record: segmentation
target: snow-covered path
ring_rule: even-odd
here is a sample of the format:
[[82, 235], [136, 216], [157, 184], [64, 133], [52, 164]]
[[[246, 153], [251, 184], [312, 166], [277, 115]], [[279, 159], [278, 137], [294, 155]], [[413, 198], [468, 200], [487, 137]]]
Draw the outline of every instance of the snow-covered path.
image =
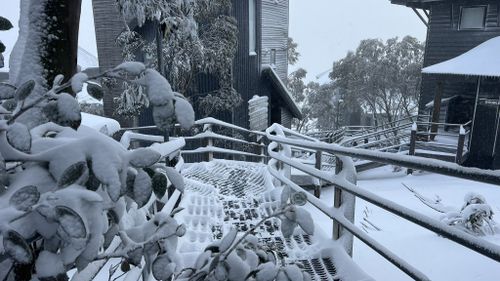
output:
[[[194, 164], [182, 172], [187, 186], [180, 207], [186, 208], [175, 217], [179, 223], [185, 223], [188, 230], [185, 236], [179, 240], [179, 252], [184, 258], [184, 267], [194, 263], [195, 258], [208, 245], [213, 241], [219, 239], [228, 232], [231, 227], [237, 227], [240, 233], [252, 228], [263, 217], [267, 216], [279, 207], [279, 190], [272, 185], [272, 176], [268, 173], [266, 165], [253, 163], [230, 161], [225, 160]], [[258, 238], [260, 243], [276, 251], [278, 257], [286, 263], [301, 262], [307, 271], [318, 280], [340, 280], [334, 277], [337, 273], [331, 253], [332, 249], [325, 246], [324, 239], [319, 235], [310, 236], [297, 229], [291, 239], [283, 237], [280, 228], [280, 221], [273, 218], [260, 227], [254, 234]]]
[[[433, 280], [458, 281], [487, 281], [500, 280], [500, 263], [494, 261], [420, 227], [383, 210], [365, 201], [356, 199], [356, 225], [363, 228], [378, 241], [427, 275]], [[394, 173], [391, 167], [387, 166], [358, 174], [358, 185], [371, 191], [378, 195], [433, 218], [439, 219], [442, 215], [424, 205], [405, 188], [402, 183], [411, 187], [421, 194], [429, 198], [440, 197], [445, 205], [459, 208], [463, 205], [464, 196], [469, 192], [473, 191], [484, 196], [495, 212], [494, 218], [498, 224], [500, 220], [500, 187], [450, 177], [427, 173], [416, 173], [407, 177], [404, 171]], [[355, 239], [353, 260], [367, 273], [377, 280], [413, 280], [380, 256], [359, 240]], [[325, 217], [309, 208], [318, 222], [325, 231], [331, 231], [331, 222]], [[325, 188], [322, 192], [322, 200], [326, 202], [333, 202], [333, 188]], [[489, 236], [483, 238], [493, 243], [500, 244], [500, 234]]]

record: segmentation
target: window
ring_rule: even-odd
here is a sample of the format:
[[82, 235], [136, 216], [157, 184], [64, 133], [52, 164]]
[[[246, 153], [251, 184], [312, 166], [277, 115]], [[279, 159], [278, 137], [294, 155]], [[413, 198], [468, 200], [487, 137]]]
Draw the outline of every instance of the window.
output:
[[461, 10], [460, 21], [460, 25], [459, 27], [461, 30], [466, 29], [481, 29], [485, 27], [485, 23], [486, 7], [484, 6], [480, 6], [478, 7], [462, 7]]
[[249, 51], [250, 55], [256, 55], [256, 47], [257, 43], [256, 36], [256, 23], [257, 25], [256, 16], [256, 0], [249, 0]]
[[274, 66], [276, 65], [276, 49], [271, 49], [270, 52], [270, 64]]

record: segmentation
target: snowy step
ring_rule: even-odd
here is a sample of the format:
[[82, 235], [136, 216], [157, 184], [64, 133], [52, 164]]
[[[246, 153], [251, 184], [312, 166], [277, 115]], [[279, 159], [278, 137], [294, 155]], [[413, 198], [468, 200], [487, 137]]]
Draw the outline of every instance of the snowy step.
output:
[[[187, 234], [179, 240], [179, 253], [188, 257], [196, 257], [212, 242], [220, 239], [229, 232], [230, 228], [236, 228], [241, 233], [248, 231], [256, 226], [263, 218], [268, 216], [279, 208], [279, 194], [272, 183], [272, 178], [264, 164], [220, 160], [207, 163], [200, 163], [194, 164], [182, 172], [186, 180], [186, 187], [180, 206], [185, 209], [176, 215], [177, 222], [186, 224]], [[306, 271], [316, 280], [341, 280], [336, 278], [337, 270], [332, 255], [325, 254], [325, 248], [324, 239], [318, 239], [315, 235], [309, 236], [300, 229], [296, 229], [293, 236], [289, 238], [284, 238], [280, 229], [281, 220], [273, 218], [260, 225], [253, 233], [257, 238], [260, 245], [265, 249], [273, 250], [278, 258], [285, 264], [296, 263], [301, 263]]]

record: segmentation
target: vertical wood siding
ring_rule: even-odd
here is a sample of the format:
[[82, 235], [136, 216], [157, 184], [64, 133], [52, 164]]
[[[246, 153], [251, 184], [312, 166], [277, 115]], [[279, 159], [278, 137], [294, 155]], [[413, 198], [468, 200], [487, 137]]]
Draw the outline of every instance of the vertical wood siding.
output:
[[[424, 61], [424, 66], [432, 65], [450, 59], [466, 52], [480, 44], [492, 38], [500, 35], [499, 9], [500, 1], [496, 0], [485, 0], [467, 1], [462, 0], [458, 1], [442, 1], [431, 6], [430, 13], [429, 29], [427, 36], [426, 49]], [[471, 96], [475, 95], [476, 83], [477, 79], [472, 77], [441, 76], [431, 75], [423, 75], [422, 88], [419, 107], [422, 112], [426, 104], [433, 100], [436, 90], [438, 81], [443, 82], [443, 98], [449, 97], [455, 95]], [[487, 12], [485, 22], [485, 28], [480, 30], [459, 30], [460, 10], [462, 6], [470, 6], [472, 5], [487, 5]]]

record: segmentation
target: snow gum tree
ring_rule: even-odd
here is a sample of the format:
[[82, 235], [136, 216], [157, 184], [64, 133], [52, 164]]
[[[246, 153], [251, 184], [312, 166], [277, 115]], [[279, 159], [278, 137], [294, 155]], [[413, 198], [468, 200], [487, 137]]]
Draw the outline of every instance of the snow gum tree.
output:
[[[118, 43], [123, 47], [124, 60], [137, 60], [137, 54], [144, 54], [150, 67], [156, 67], [171, 83], [174, 90], [183, 93], [189, 93], [188, 96], [199, 103], [199, 107], [203, 109], [207, 114], [211, 112], [231, 109], [240, 103], [241, 99], [232, 86], [232, 62], [236, 52], [237, 40], [237, 28], [235, 19], [230, 16], [231, 1], [226, 0], [209, 1], [205, 0], [161, 1], [147, 0], [116, 0], [126, 22], [137, 22], [139, 28], [144, 25], [153, 26], [160, 35], [153, 40], [147, 38], [139, 32], [128, 27], [126, 31], [118, 38]], [[135, 88], [127, 87], [119, 102], [119, 113], [126, 115], [136, 113], [135, 108], [148, 106], [142, 98], [142, 93]], [[215, 78], [218, 84], [216, 89], [210, 92], [201, 92], [197, 85], [197, 79], [203, 76]]]
[[[355, 97], [363, 106], [366, 112], [372, 113], [375, 121], [384, 121], [391, 122], [398, 118], [414, 114], [417, 106], [421, 77], [420, 72], [423, 62], [424, 45], [413, 37], [407, 36], [400, 40], [393, 38], [384, 42], [378, 39], [372, 39], [362, 40], [355, 52], [349, 52], [346, 57], [334, 63], [330, 77], [346, 96]], [[384, 120], [379, 120], [382, 114]]]

